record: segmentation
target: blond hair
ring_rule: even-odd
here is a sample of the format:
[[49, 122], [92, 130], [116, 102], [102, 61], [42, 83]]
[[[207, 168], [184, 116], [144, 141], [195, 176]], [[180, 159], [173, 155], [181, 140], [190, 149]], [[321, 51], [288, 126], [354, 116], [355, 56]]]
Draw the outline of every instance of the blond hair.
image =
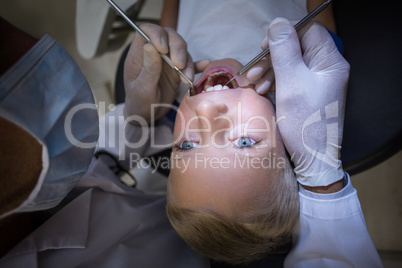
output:
[[280, 172], [276, 181], [267, 191], [266, 195], [258, 197], [252, 201], [253, 205], [243, 216], [241, 220], [235, 220], [228, 217], [211, 211], [205, 210], [198, 211], [175, 206], [174, 199], [168, 190], [167, 215], [172, 225], [179, 235], [196, 251], [216, 261], [223, 261], [235, 264], [249, 262], [263, 257], [274, 251], [276, 248], [289, 242], [291, 238], [294, 228], [298, 221], [299, 213], [299, 204], [297, 182], [292, 167], [287, 159], [286, 167]]

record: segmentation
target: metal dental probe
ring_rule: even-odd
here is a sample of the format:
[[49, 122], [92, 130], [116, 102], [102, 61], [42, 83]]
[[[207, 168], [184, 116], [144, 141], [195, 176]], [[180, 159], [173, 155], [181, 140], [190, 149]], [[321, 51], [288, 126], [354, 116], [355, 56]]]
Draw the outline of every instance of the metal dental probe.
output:
[[[134, 23], [130, 20], [130, 19], [120, 7], [112, 0], [107, 0], [108, 3], [125, 19], [130, 26], [131, 26], [140, 34], [145, 38], [147, 42], [152, 44], [150, 38]], [[189, 91], [190, 95], [191, 96], [196, 94], [196, 91], [193, 84], [189, 78], [177, 67], [173, 64], [172, 60], [166, 55], [160, 53], [161, 58], [167, 63], [183, 77], [190, 85]]]
[[[302, 19], [294, 26], [296, 30], [297, 31], [303, 27], [305, 25], [313, 18], [326, 8], [332, 1], [333, 0], [329, 0], [324, 2], [319, 6], [311, 12], [308, 14]], [[231, 82], [237, 77], [240, 75], [244, 74], [246, 72], [258, 62], [263, 58], [270, 53], [269, 47], [261, 52], [254, 58], [238, 71], [239, 72], [224, 85], [226, 86]]]

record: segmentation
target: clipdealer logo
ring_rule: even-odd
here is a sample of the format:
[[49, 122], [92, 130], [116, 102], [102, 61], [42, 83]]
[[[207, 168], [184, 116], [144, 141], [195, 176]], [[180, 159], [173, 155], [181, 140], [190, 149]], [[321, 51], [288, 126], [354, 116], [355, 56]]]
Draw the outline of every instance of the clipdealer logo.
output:
[[[100, 120], [100, 129], [105, 132], [100, 134], [100, 139], [96, 142], [84, 142], [74, 136], [71, 126], [74, 116], [79, 116], [79, 112], [86, 109], [92, 109], [99, 110], [101, 114], [106, 114], [107, 111], [105, 102], [100, 102], [98, 107], [92, 103], [86, 103], [80, 104], [72, 108], [67, 114], [65, 118], [64, 125], [65, 134], [68, 140], [75, 146], [86, 149], [96, 147], [117, 149], [119, 160], [126, 160], [127, 155], [125, 150], [132, 149], [137, 149], [147, 145], [152, 149], [170, 148], [176, 141], [172, 141], [173, 137], [162, 138], [163, 143], [157, 143], [156, 140], [160, 140], [161, 136], [166, 135], [158, 131], [158, 126], [153, 123], [149, 126], [145, 119], [137, 115], [134, 115], [126, 118], [122, 115], [117, 115], [106, 116]], [[338, 101], [334, 101], [324, 107], [325, 116], [321, 117], [321, 111], [318, 110], [310, 115], [303, 123], [301, 131], [302, 142], [305, 150], [319, 160], [334, 167], [339, 165], [340, 146], [333, 146], [339, 143], [339, 127], [337, 121], [330, 123], [325, 123], [326, 129], [326, 137], [325, 152], [321, 152], [311, 147], [306, 140], [307, 135], [304, 134], [310, 126], [325, 120], [336, 119], [339, 115]], [[227, 159], [204, 158], [201, 162], [200, 158], [194, 163], [202, 164], [209, 163], [213, 169], [217, 164], [221, 168], [226, 168], [228, 161]], [[184, 122], [184, 117], [176, 106], [167, 104], [154, 104], [151, 108], [151, 118], [155, 117], [155, 109], [160, 107], [169, 108], [175, 110], [178, 115], [177, 120], [182, 120], [182, 125]], [[256, 131], [271, 131], [271, 137], [275, 136], [276, 127], [269, 127], [280, 121], [286, 120], [286, 117], [281, 117], [270, 123], [264, 118], [256, 116], [252, 119], [265, 120], [266, 129]], [[127, 124], [132, 122], [136, 123], [135, 131], [138, 131], [137, 140], [128, 140], [126, 133]], [[256, 159], [248, 158], [244, 165], [238, 157], [235, 163], [249, 167], [256, 166], [260, 160]], [[205, 120], [207, 127], [198, 131], [211, 131], [210, 123], [206, 118]], [[222, 145], [212, 142], [211, 145], [217, 148], [224, 148], [227, 144]], [[109, 105], [108, 110], [113, 112], [116, 107], [113, 105]], [[270, 146], [276, 146], [276, 142], [273, 138]], [[227, 118], [229, 125], [233, 128], [233, 123]], [[183, 159], [177, 159], [173, 162], [179, 164], [179, 160], [183, 162]], [[186, 134], [183, 130], [178, 139]], [[137, 157], [130, 157], [130, 163], [133, 163], [132, 159]], [[262, 164], [266, 159], [259, 164], [261, 166], [268, 165]], [[241, 110], [241, 103], [239, 103], [239, 110]], [[219, 119], [225, 119], [221, 115]], [[88, 121], [88, 126], [92, 123]], [[211, 135], [214, 137], [216, 133]], [[210, 146], [210, 144], [202, 146]]]
[[[176, 106], [168, 104], [155, 104], [151, 105], [151, 124], [149, 125], [143, 117], [137, 115], [133, 115], [125, 118], [122, 114], [122, 112], [109, 115], [104, 102], [100, 102], [98, 108], [101, 114], [107, 114], [100, 121], [100, 137], [97, 144], [94, 142], [90, 143], [86, 143], [75, 137], [71, 129], [72, 121], [75, 116], [79, 116], [79, 112], [86, 109], [98, 109], [94, 104], [81, 104], [74, 107], [69, 111], [65, 119], [64, 125], [65, 133], [69, 141], [76, 146], [82, 148], [93, 148], [97, 145], [100, 149], [105, 148], [116, 150], [118, 151], [119, 160], [125, 160], [127, 156], [126, 151], [132, 149], [138, 149], [146, 146], [153, 149], [165, 149], [171, 147], [176, 143], [184, 136], [188, 134], [188, 131], [212, 132], [211, 122], [205, 118], [203, 119], [206, 124], [206, 128], [202, 129], [196, 129], [184, 127], [176, 140], [174, 140], [169, 129], [162, 130], [170, 127], [161, 125], [154, 121], [155, 115], [155, 110], [162, 107], [171, 109], [177, 112], [176, 121], [180, 120], [182, 124], [190, 125], [195, 120], [200, 118], [196, 116], [186, 123], [182, 113]], [[247, 120], [244, 125], [241, 126], [245, 132], [270, 132], [272, 138], [269, 142], [272, 147], [276, 147], [276, 127], [272, 127], [272, 124], [276, 124], [274, 116], [271, 123], [268, 119], [261, 116], [255, 115]], [[223, 130], [218, 130], [211, 134], [212, 138], [210, 143], [204, 146], [213, 146], [216, 148], [224, 148], [230, 145], [229, 143], [221, 144], [215, 141], [215, 137]], [[220, 116], [213, 120], [226, 120], [229, 128], [224, 130], [233, 130], [235, 127], [233, 120], [228, 116]], [[253, 120], [258, 120], [262, 121], [265, 127], [261, 129], [255, 129], [248, 127]], [[242, 110], [241, 103], [239, 101], [237, 119], [240, 123], [242, 116]], [[108, 110], [113, 111], [117, 108], [113, 105], [109, 105]], [[131, 135], [126, 131], [135, 131], [136, 135]], [[127, 130], [127, 125], [131, 123], [136, 126], [131, 126]], [[135, 136], [137, 140], [131, 140], [131, 136]], [[268, 145], [258, 145], [262, 147]]]
[[325, 112], [325, 118], [321, 118], [321, 112], [322, 111], [318, 110], [309, 116], [304, 122], [302, 128], [302, 140], [304, 148], [315, 158], [333, 167], [338, 167], [340, 164], [340, 151], [341, 147], [337, 144], [340, 144], [339, 139], [340, 138], [339, 131], [339, 126], [337, 121], [332, 123], [325, 123], [326, 129], [326, 135], [325, 152], [323, 153], [317, 150], [312, 148], [308, 145], [306, 141], [305, 134], [307, 127], [325, 120], [328, 120], [339, 117], [339, 101], [335, 101], [325, 106], [324, 110]]

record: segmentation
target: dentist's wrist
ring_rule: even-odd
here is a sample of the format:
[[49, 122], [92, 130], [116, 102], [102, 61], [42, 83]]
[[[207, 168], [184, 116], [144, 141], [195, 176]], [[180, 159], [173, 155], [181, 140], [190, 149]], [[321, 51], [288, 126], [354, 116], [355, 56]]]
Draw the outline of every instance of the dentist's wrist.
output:
[[317, 193], [324, 194], [334, 193], [339, 191], [343, 189], [344, 185], [344, 180], [342, 177], [342, 179], [335, 182], [327, 186], [317, 186], [311, 187], [313, 186], [308, 186], [300, 184], [302, 187], [309, 191]]

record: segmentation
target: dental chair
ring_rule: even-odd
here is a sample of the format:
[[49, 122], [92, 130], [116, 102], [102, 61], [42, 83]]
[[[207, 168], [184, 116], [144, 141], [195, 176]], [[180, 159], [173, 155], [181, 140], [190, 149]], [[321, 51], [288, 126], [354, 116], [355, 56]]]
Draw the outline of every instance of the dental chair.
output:
[[397, 152], [402, 148], [402, 77], [399, 72], [402, 68], [402, 38], [400, 31], [402, 24], [398, 10], [395, 8], [397, 1], [380, 2], [359, 0], [355, 1], [345, 0], [334, 0], [334, 11], [337, 27], [337, 32], [343, 41], [344, 47], [344, 56], [351, 65], [351, 70], [347, 96], [343, 144], [341, 153], [345, 170], [352, 175], [368, 169], [382, 162]]

